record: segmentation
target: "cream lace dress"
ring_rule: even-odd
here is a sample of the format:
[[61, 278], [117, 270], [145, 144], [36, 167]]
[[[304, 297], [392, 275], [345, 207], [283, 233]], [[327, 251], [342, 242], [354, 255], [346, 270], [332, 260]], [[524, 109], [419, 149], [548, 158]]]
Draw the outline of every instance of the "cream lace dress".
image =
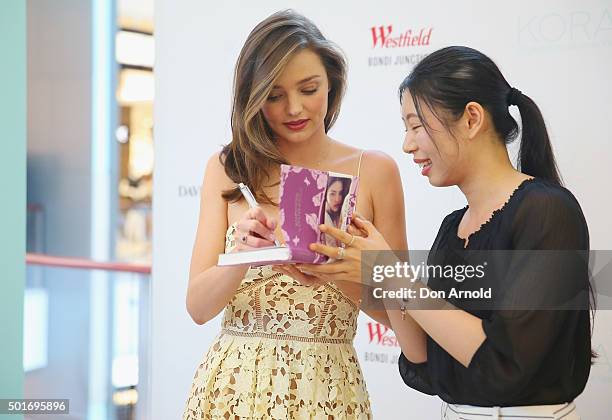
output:
[[[272, 271], [269, 266], [249, 269], [231, 302], [225, 308], [222, 329], [196, 371], [183, 419], [371, 419], [371, 413], [367, 391], [352, 342], [356, 331], [358, 307], [331, 284], [318, 287], [303, 286], [289, 276]], [[226, 253], [234, 247], [232, 236], [236, 228], [233, 224], [226, 233]]]

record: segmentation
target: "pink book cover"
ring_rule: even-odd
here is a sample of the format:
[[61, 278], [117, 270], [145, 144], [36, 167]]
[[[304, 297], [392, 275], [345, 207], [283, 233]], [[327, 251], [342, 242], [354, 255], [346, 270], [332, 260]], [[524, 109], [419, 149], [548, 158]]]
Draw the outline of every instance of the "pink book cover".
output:
[[292, 257], [292, 262], [319, 263], [329, 262], [327, 256], [310, 251], [308, 245], [316, 242], [333, 246], [341, 246], [334, 238], [322, 233], [319, 228], [319, 224], [328, 224], [343, 230], [347, 228], [355, 208], [358, 183], [358, 177], [288, 165], [281, 165], [280, 192], [280, 220], [282, 233], [285, 241], [285, 245], [291, 249]]

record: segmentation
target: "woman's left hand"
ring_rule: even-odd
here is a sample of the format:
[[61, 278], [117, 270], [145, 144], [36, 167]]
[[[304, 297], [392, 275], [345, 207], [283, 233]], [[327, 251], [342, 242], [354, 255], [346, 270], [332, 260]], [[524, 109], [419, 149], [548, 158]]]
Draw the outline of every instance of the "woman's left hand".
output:
[[[310, 250], [326, 255], [337, 260], [328, 264], [295, 264], [294, 270], [302, 273], [304, 281], [316, 283], [347, 281], [355, 283], [361, 283], [362, 251], [387, 251], [391, 248], [373, 224], [357, 215], [353, 215], [352, 224], [348, 233], [326, 225], [319, 226], [322, 232], [333, 237], [344, 244], [344, 248], [340, 247], [333, 247], [317, 243], [309, 245]], [[349, 232], [355, 232], [355, 236]], [[297, 273], [293, 272], [292, 276]]]

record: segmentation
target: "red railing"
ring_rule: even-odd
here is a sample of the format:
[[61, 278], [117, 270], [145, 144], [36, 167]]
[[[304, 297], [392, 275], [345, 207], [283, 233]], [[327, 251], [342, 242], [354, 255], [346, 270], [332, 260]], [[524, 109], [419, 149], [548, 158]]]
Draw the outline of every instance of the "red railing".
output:
[[99, 270], [147, 274], [151, 274], [151, 265], [109, 262], [101, 262], [78, 258], [66, 257], [59, 257], [42, 254], [28, 253], [26, 256], [26, 263], [32, 265], [40, 265], [50, 267]]

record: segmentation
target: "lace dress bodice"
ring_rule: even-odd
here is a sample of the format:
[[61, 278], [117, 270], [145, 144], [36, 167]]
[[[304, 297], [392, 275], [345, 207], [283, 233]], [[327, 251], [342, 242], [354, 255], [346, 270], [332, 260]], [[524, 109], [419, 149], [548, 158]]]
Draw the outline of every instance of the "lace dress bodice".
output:
[[[329, 283], [319, 287], [305, 286], [288, 276], [272, 271], [270, 266], [250, 268], [231, 302], [226, 307], [222, 324], [224, 332], [237, 335], [244, 334], [253, 334], [263, 337], [281, 337], [304, 341], [327, 343], [351, 343], [355, 335], [357, 318], [359, 311], [356, 305], [334, 286]], [[234, 245], [232, 237], [235, 227], [231, 226], [226, 237], [226, 251], [231, 251]]]

